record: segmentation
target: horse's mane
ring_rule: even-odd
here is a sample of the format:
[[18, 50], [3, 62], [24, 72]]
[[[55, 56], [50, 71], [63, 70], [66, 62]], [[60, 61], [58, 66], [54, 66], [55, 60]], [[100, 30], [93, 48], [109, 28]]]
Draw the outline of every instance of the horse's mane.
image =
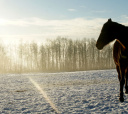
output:
[[122, 24], [116, 22], [112, 22], [112, 23], [115, 27], [128, 28], [128, 27]]

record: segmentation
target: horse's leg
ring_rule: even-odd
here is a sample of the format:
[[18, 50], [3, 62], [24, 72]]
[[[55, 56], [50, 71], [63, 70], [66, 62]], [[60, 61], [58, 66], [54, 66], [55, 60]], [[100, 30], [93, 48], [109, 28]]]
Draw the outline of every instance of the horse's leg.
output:
[[128, 69], [126, 70], [125, 79], [125, 93], [128, 94]]
[[120, 66], [116, 65], [116, 68], [118, 75], [119, 82], [121, 80], [120, 71], [119, 67]]
[[124, 102], [123, 91], [123, 87], [125, 82], [124, 78], [125, 72], [125, 71], [120, 65], [120, 77], [121, 75], [120, 84], [120, 99], [119, 97], [120, 102]]

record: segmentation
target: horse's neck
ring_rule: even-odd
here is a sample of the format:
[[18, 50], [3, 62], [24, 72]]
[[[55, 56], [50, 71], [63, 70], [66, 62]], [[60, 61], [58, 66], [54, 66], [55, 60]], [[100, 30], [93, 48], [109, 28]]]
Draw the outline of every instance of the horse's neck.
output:
[[114, 24], [113, 22], [113, 27], [114, 31], [120, 33], [118, 34], [122, 34], [122, 32], [126, 30], [126, 26], [123, 25], [115, 22]]
[[117, 25], [115, 31], [116, 29], [115, 34], [117, 32], [118, 33], [117, 37], [117, 41], [118, 39], [124, 48], [125, 46], [125, 49], [128, 49], [128, 27], [124, 26], [120, 24]]

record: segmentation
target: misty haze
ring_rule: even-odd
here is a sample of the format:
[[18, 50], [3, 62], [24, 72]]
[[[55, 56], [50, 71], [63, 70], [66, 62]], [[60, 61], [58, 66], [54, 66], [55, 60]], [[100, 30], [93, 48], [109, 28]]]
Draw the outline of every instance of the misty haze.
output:
[[46, 42], [39, 45], [35, 42], [28, 43], [24, 43], [20, 42], [19, 45], [14, 45], [6, 46], [2, 44], [0, 46], [0, 72], [3, 73], [21, 73], [40, 72], [58, 72], [77, 71], [91, 70], [102, 69], [110, 69], [115, 68], [115, 66], [113, 62], [112, 51], [112, 45], [106, 46], [106, 48], [102, 51], [97, 50], [96, 45], [95, 47], [96, 42], [94, 39], [88, 40], [90, 39], [74, 40], [59, 37], [53, 40], [49, 40]]

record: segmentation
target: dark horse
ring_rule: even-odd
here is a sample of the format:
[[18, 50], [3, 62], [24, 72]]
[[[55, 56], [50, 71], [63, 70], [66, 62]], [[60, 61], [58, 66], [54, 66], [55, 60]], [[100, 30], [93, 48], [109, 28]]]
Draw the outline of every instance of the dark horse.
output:
[[125, 83], [125, 93], [128, 94], [128, 27], [125, 26], [118, 23], [114, 22], [110, 19], [108, 19], [108, 21], [104, 24], [99, 37], [97, 41], [96, 46], [99, 50], [103, 49], [104, 46], [115, 40], [116, 40], [113, 47], [113, 55], [114, 61], [116, 65], [116, 67], [118, 74], [118, 78], [120, 82], [120, 96], [119, 98], [120, 102], [124, 102], [123, 91], [123, 87]]

